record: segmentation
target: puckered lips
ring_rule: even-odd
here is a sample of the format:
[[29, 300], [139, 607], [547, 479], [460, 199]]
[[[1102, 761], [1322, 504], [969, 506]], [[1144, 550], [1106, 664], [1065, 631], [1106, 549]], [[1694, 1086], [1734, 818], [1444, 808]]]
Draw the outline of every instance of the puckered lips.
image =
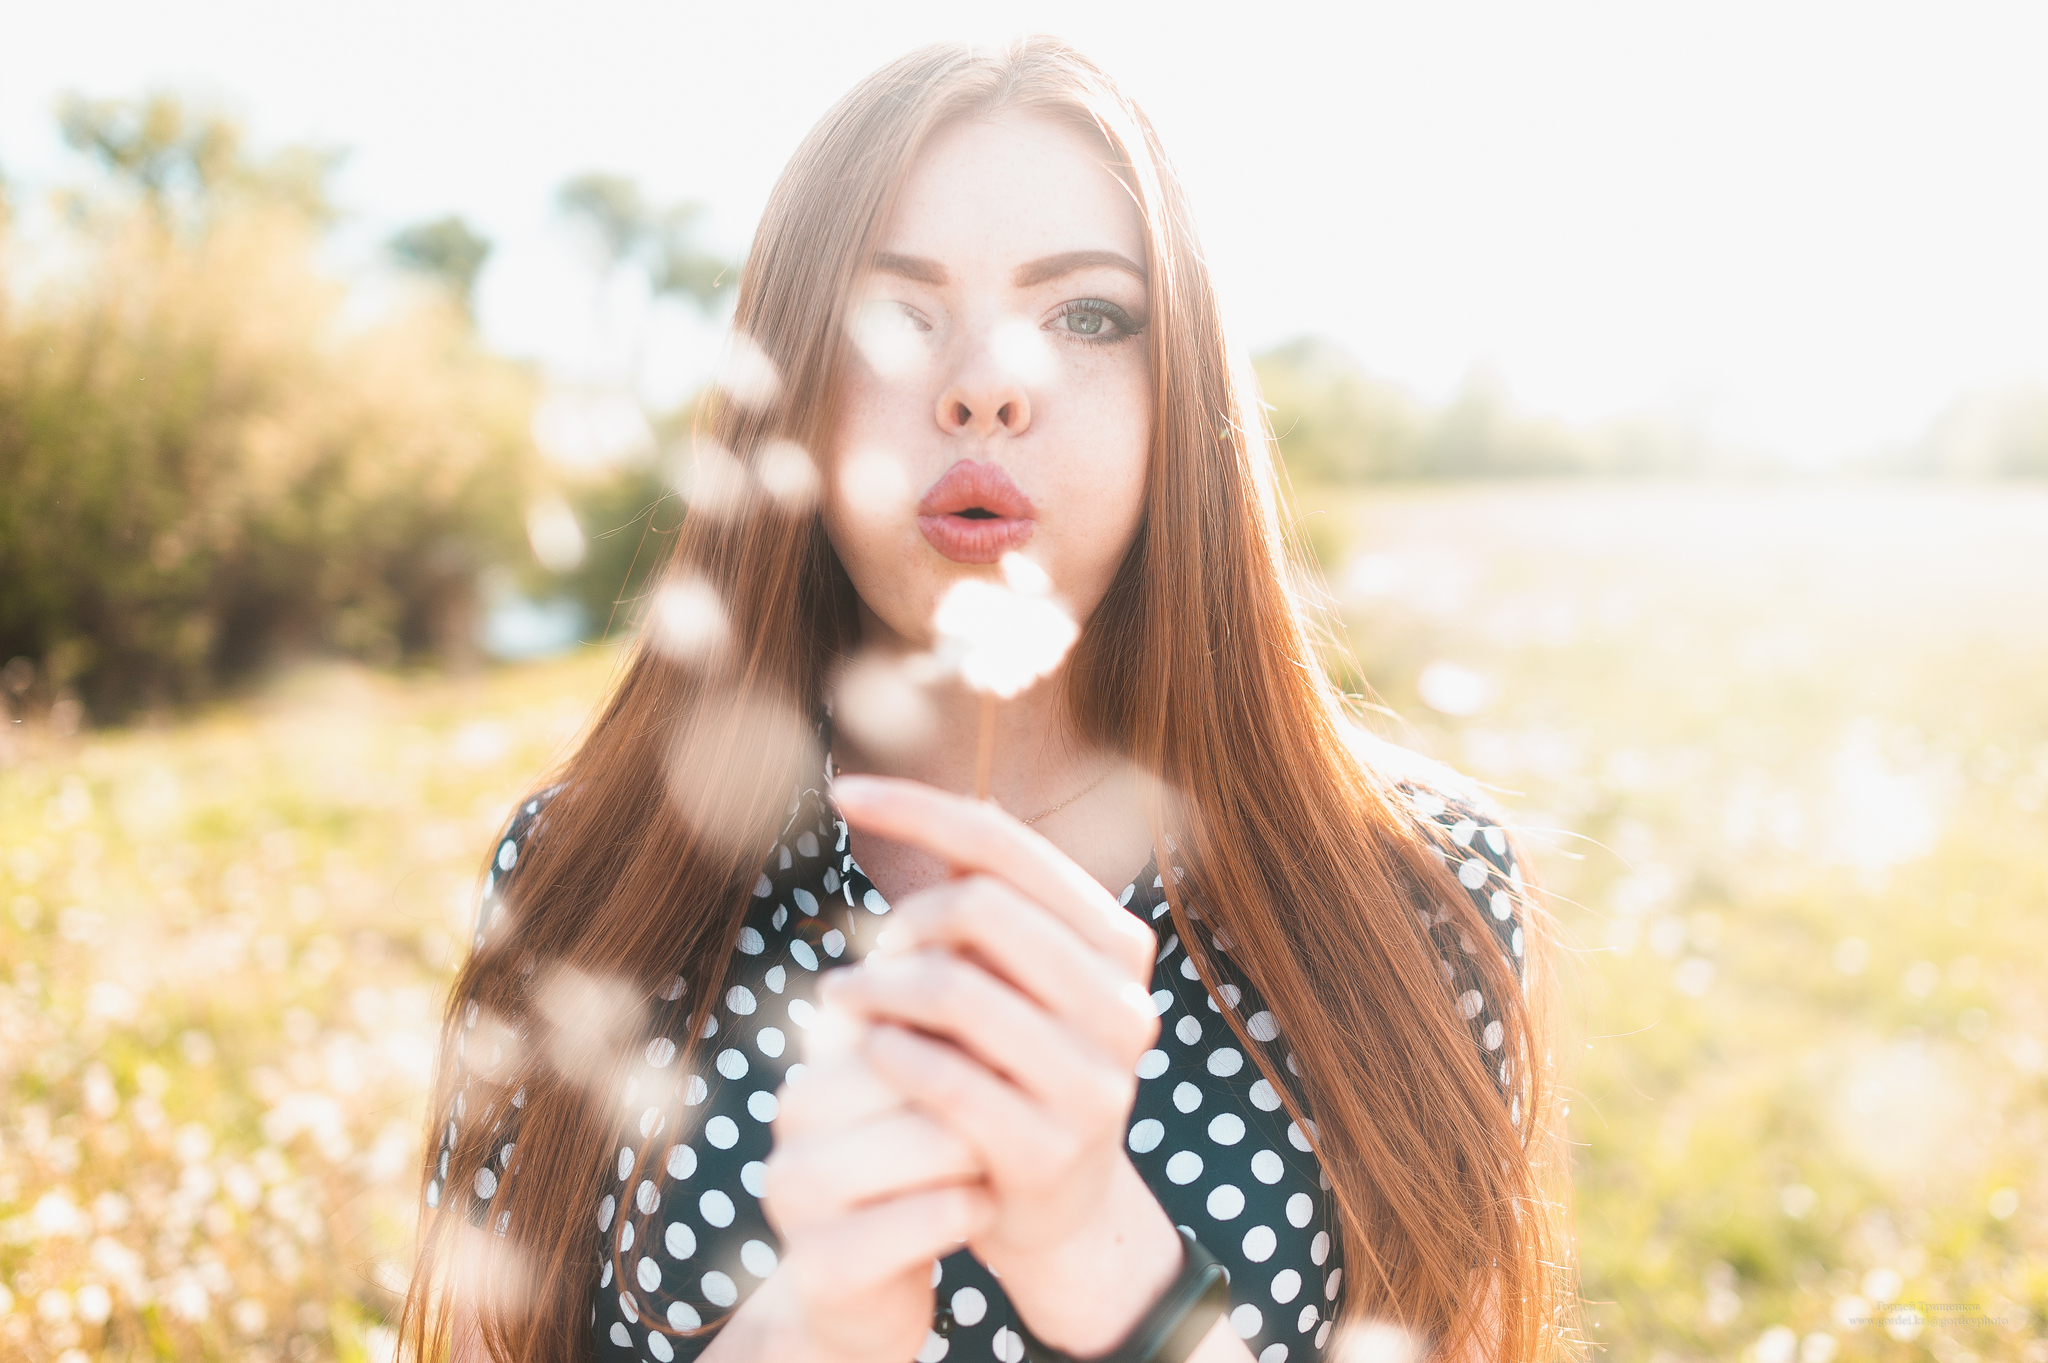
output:
[[918, 506], [918, 524], [927, 541], [944, 556], [960, 563], [987, 564], [998, 562], [1002, 555], [1023, 545], [1035, 530], [1035, 507], [1007, 473], [996, 465], [963, 459], [955, 463], [927, 490]]

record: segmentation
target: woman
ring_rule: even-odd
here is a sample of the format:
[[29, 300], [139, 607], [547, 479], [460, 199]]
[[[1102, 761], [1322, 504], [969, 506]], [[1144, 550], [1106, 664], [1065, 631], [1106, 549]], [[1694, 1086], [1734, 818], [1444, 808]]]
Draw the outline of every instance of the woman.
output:
[[[995, 50], [942, 45], [910, 54], [859, 85], [813, 130], [776, 187], [749, 258], [734, 325], [756, 352], [719, 401], [663, 589], [614, 696], [555, 784], [525, 803], [492, 856], [476, 944], [449, 1011], [406, 1337], [422, 1353], [446, 1337], [463, 1358], [934, 1360], [996, 1358], [1309, 1359], [1369, 1321], [1445, 1358], [1533, 1360], [1573, 1348], [1551, 1084], [1546, 936], [1511, 843], [1449, 776], [1359, 734], [1342, 716], [1286, 565], [1269, 444], [1256, 400], [1238, 382], [1182, 193], [1144, 117], [1071, 48], [1036, 38]], [[970, 799], [987, 704], [933, 662], [933, 615], [948, 589], [973, 578], [1049, 589], [1081, 629], [1049, 676], [996, 710], [990, 802]]]

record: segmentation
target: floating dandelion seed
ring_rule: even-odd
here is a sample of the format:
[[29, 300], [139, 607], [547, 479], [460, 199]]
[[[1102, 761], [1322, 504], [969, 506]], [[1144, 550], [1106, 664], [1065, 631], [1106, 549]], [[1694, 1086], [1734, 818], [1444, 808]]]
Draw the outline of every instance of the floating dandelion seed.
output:
[[833, 715], [863, 747], [895, 755], [914, 748], [930, 738], [936, 719], [923, 687], [939, 671], [931, 654], [917, 654], [900, 660], [870, 653], [855, 659], [840, 677], [834, 695]]
[[536, 500], [527, 512], [527, 529], [530, 543], [537, 560], [551, 572], [568, 572], [581, 565], [587, 552], [587, 542], [573, 512], [561, 498], [550, 494]]
[[634, 989], [621, 980], [598, 977], [565, 965], [551, 970], [536, 993], [538, 1008], [550, 1025], [547, 1058], [558, 1074], [577, 1082], [588, 1082], [604, 1072], [627, 1047], [634, 1045], [644, 1024], [644, 1005]]
[[808, 511], [816, 502], [819, 490], [819, 479], [815, 462], [802, 446], [786, 439], [770, 442], [759, 458], [758, 475], [761, 485], [787, 512], [800, 513]]
[[668, 792], [677, 812], [695, 834], [725, 853], [758, 854], [768, 843], [794, 784], [820, 769], [824, 755], [818, 751], [815, 732], [793, 708], [770, 697], [733, 691], [707, 696], [681, 725], [667, 762]]
[[715, 441], [704, 439], [693, 442], [688, 455], [678, 464], [673, 481], [691, 511], [720, 521], [732, 519], [744, 511], [751, 492], [749, 475], [743, 464], [726, 448]]
[[877, 374], [884, 379], [895, 380], [910, 377], [924, 364], [928, 353], [921, 335], [899, 302], [876, 300], [856, 308], [848, 322], [848, 334], [858, 351]]
[[742, 407], [757, 409], [773, 402], [780, 394], [782, 385], [778, 367], [762, 348], [744, 333], [734, 332], [730, 338], [717, 377], [717, 386]]
[[1343, 1363], [1410, 1363], [1421, 1356], [1420, 1340], [1412, 1333], [1397, 1325], [1384, 1321], [1367, 1321], [1346, 1330], [1331, 1353]]
[[1046, 336], [1037, 325], [1025, 320], [1012, 320], [1000, 324], [993, 329], [990, 339], [990, 349], [996, 362], [1023, 383], [1035, 387], [1051, 378], [1054, 356]]
[[648, 614], [649, 644], [666, 656], [679, 662], [705, 663], [721, 650], [730, 635], [727, 617], [718, 590], [702, 577], [692, 575], [660, 586], [653, 597]]
[[865, 450], [854, 452], [841, 460], [837, 476], [841, 495], [850, 511], [860, 516], [880, 520], [895, 514], [915, 501], [910, 482], [901, 459], [884, 451]]
[[962, 580], [947, 591], [934, 615], [933, 628], [938, 637], [938, 654], [982, 700], [975, 783], [976, 798], [986, 798], [993, 757], [995, 705], [999, 699], [1010, 699], [1058, 667], [1079, 633], [1070, 615], [1050, 595], [1051, 582], [1043, 570], [1019, 553], [1010, 552], [999, 561], [1005, 581], [1000, 585], [976, 578]]

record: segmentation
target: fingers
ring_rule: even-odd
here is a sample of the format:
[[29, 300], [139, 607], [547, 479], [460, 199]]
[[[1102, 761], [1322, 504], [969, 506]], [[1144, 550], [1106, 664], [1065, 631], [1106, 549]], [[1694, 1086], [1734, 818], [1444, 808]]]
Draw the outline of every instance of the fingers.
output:
[[961, 949], [997, 978], [1009, 983], [1111, 1056], [1136, 1058], [1159, 1032], [1156, 1011], [1142, 988], [1133, 989], [1111, 961], [1092, 949], [1045, 908], [991, 875], [974, 874], [909, 896], [897, 905], [875, 951], [866, 958], [871, 964], [912, 954], [927, 946]]
[[894, 1198], [829, 1218], [778, 1230], [785, 1244], [785, 1259], [800, 1295], [809, 1300], [849, 1300], [911, 1268], [927, 1266], [985, 1228], [993, 1212], [988, 1195], [976, 1187], [958, 1185]]
[[848, 823], [890, 840], [921, 848], [963, 870], [988, 872], [1007, 881], [1048, 908], [1095, 949], [1111, 957], [1133, 981], [1148, 979], [1154, 940], [1150, 930], [1124, 910], [1096, 881], [1051, 843], [989, 803], [953, 795], [920, 783], [868, 776], [842, 776], [833, 783], [832, 797]]
[[807, 1132], [841, 1129], [874, 1119], [906, 1105], [903, 1095], [876, 1075], [869, 1063], [852, 1047], [857, 1043], [852, 1035], [866, 1026], [854, 1019], [847, 1019], [849, 1050], [830, 1060], [807, 1065], [801, 1082], [785, 1083], [777, 1092], [778, 1111], [774, 1126], [778, 1140], [791, 1139]]
[[1129, 1085], [1100, 1067], [1078, 1076], [1054, 1106], [1037, 1104], [953, 1046], [883, 1022], [874, 1027], [865, 1046], [878, 1071], [922, 1107], [938, 1114], [974, 1148], [1000, 1195], [1006, 1183], [1029, 1178], [1034, 1171], [1065, 1168], [1091, 1140], [1119, 1128], [1130, 1104]]
[[848, 1210], [884, 1199], [979, 1180], [983, 1174], [977, 1153], [957, 1134], [929, 1116], [906, 1109], [838, 1131], [805, 1133], [785, 1140], [781, 1132], [766, 1167], [764, 1205], [778, 1226], [792, 1228], [840, 1216]]
[[[944, 1037], [1042, 1102], [1056, 1106], [1096, 1068], [1116, 1072], [1129, 1066], [1087, 1042], [1004, 982], [955, 953], [933, 950], [902, 956], [870, 957], [859, 969], [836, 973], [828, 988], [833, 1004], [876, 1023], [890, 1019]], [[872, 1056], [872, 1026], [865, 1051]]]

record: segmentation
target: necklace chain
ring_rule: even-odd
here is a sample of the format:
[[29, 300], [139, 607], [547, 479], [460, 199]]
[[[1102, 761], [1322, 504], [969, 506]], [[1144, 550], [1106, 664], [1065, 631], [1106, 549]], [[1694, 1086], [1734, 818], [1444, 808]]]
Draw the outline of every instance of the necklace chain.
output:
[[1104, 783], [1115, 768], [1115, 764], [1111, 763], [1089, 785], [1062, 801], [1020, 822], [1028, 826], [1070, 805], [1091, 792]]

